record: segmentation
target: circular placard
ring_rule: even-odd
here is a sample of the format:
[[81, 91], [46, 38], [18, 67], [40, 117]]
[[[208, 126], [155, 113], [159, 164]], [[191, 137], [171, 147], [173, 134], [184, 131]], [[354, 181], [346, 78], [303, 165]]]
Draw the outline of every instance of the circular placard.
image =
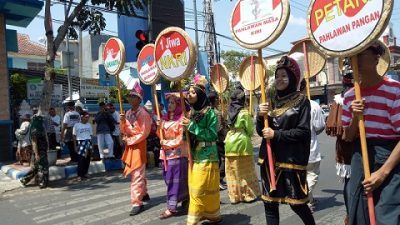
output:
[[230, 23], [231, 32], [236, 42], [243, 47], [251, 49], [260, 49], [270, 44], [277, 39], [286, 27], [290, 13], [289, 0], [266, 0], [262, 1], [246, 0], [239, 0], [236, 4], [232, 13]]
[[[304, 59], [303, 43], [305, 42], [307, 51], [307, 55], [308, 59], [310, 72], [309, 77], [311, 77], [315, 76], [321, 72], [324, 68], [326, 62], [324, 54], [317, 49], [312, 43], [310, 39], [307, 39], [300, 41], [293, 46], [289, 52], [289, 56], [293, 54], [298, 53], [302, 54], [303, 61]], [[304, 68], [304, 60], [303, 63], [299, 63], [299, 66]], [[306, 69], [302, 68], [303, 73]]]
[[148, 85], [152, 85], [156, 83], [159, 78], [158, 70], [154, 59], [154, 53], [155, 45], [153, 44], [146, 44], [142, 49], [139, 54], [137, 58], [137, 66], [138, 76], [141, 81], [145, 84]]
[[369, 44], [380, 36], [389, 22], [393, 7], [393, 0], [369, 0], [367, 1], [359, 0], [337, 1], [313, 0], [308, 11], [308, 33], [314, 45], [318, 46], [321, 51], [326, 54], [332, 56], [342, 57], [355, 55], [367, 48]]
[[250, 56], [246, 58], [245, 58], [241, 65], [240, 64], [239, 73], [239, 78], [242, 85], [246, 90], [250, 90], [251, 91], [256, 89], [260, 86], [262, 81], [260, 77], [257, 73], [260, 69], [260, 67], [262, 67], [265, 74], [266, 63], [262, 59], [263, 65], [260, 64], [257, 56]]
[[215, 65], [211, 67], [211, 71], [210, 76], [211, 83], [215, 90], [219, 93], [220, 93], [224, 92], [227, 88], [229, 84], [229, 78], [228, 74], [227, 69], [223, 64], [215, 64]]
[[155, 43], [155, 48], [154, 55], [156, 60], [156, 64], [162, 76], [171, 81], [179, 80], [187, 76], [192, 73], [195, 67], [196, 63], [197, 55], [195, 47], [190, 38], [188, 34], [182, 29], [178, 27], [170, 27], [163, 30], [158, 36]]
[[123, 69], [125, 62], [125, 48], [123, 43], [120, 39], [113, 37], [111, 37], [106, 43], [104, 48], [102, 57], [104, 64], [105, 69], [109, 74], [113, 75], [117, 74]]

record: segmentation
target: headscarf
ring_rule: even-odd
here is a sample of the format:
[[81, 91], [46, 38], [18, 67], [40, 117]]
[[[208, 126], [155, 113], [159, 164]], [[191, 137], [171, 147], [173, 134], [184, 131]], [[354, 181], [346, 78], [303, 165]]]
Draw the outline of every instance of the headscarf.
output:
[[245, 104], [245, 93], [242, 86], [240, 84], [231, 94], [231, 101], [228, 110], [228, 120], [227, 122], [229, 126], [231, 126], [235, 123], [237, 116], [242, 109], [244, 108]]
[[[168, 101], [168, 103], [171, 98], [175, 101], [176, 105], [176, 107], [174, 112], [172, 120], [175, 121], [179, 120], [182, 117], [183, 113], [182, 107], [181, 104], [180, 98], [176, 97], [175, 95], [171, 94], [172, 95], [167, 95], [166, 98]], [[163, 120], [167, 121], [171, 120], [169, 114], [170, 113], [167, 109], [167, 114], [166, 112], [163, 116]], [[167, 106], [168, 108], [168, 105]]]
[[192, 104], [193, 109], [197, 111], [199, 111], [210, 105], [210, 104], [209, 100], [207, 96], [205, 87], [207, 83], [207, 81], [204, 76], [200, 75], [201, 74], [196, 74], [194, 77], [193, 82], [191, 85], [191, 87], [193, 87], [197, 95], [197, 100], [196, 102]]
[[297, 88], [299, 84], [301, 75], [300, 73], [300, 69], [296, 61], [293, 59], [287, 56], [283, 56], [277, 63], [277, 67], [275, 71], [275, 75], [276, 77], [276, 73], [279, 69], [283, 69], [287, 72], [289, 80], [289, 84], [287, 88], [286, 89], [281, 91], [277, 90], [276, 90], [278, 97], [283, 97], [288, 95], [297, 91]]

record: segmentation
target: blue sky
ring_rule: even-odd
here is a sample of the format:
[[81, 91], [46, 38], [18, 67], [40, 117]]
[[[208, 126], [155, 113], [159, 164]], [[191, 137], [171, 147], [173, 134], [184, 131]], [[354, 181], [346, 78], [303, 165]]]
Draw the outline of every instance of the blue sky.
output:
[[[306, 17], [309, 0], [290, 0], [291, 8], [291, 17], [285, 30], [279, 38], [268, 47], [284, 51], [288, 51], [291, 47], [290, 43], [306, 36]], [[231, 13], [236, 1], [222, 0], [216, 1], [214, 0], [214, 10], [215, 16], [216, 32], [227, 36], [231, 37], [229, 25], [229, 21]], [[38, 42], [39, 38], [44, 36], [44, 28], [43, 21], [44, 11], [43, 9], [27, 28], [19, 28], [11, 26], [7, 26], [7, 28], [14, 29], [21, 33], [29, 34], [32, 40]], [[400, 43], [400, 0], [394, 0], [394, 8], [391, 21], [393, 24], [394, 32]], [[104, 33], [116, 35], [117, 29], [117, 17], [114, 13], [105, 15], [107, 24], [106, 29]], [[221, 45], [221, 50], [228, 50], [233, 49], [243, 51], [249, 51], [236, 44], [233, 40], [217, 37]], [[53, 19], [60, 20], [64, 20], [63, 5], [54, 4], [52, 7], [52, 13]], [[194, 27], [194, 18], [193, 13], [185, 13], [185, 22], [187, 27]], [[185, 0], [185, 11], [193, 11], [193, 0]], [[199, 29], [203, 29], [204, 16], [203, 18], [199, 13], [198, 17]], [[203, 0], [197, 0], [197, 10], [201, 12], [203, 11]], [[204, 46], [204, 34], [200, 32], [199, 35], [199, 40], [200, 46]], [[276, 54], [276, 52], [270, 51], [263, 51], [264, 56], [271, 54]], [[189, 34], [194, 40], [195, 35], [193, 30], [187, 30]], [[60, 24], [54, 23], [55, 31]]]

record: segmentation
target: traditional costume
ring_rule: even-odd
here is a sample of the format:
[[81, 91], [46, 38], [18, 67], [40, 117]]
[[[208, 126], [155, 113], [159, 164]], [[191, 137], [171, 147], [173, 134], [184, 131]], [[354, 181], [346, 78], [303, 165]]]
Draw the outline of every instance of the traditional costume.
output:
[[217, 222], [221, 220], [220, 209], [219, 176], [218, 154], [216, 145], [217, 135], [217, 118], [214, 111], [210, 108], [205, 89], [205, 77], [196, 76], [194, 82], [189, 91], [189, 100], [191, 95], [197, 95], [197, 102], [191, 102], [192, 108], [190, 122], [187, 128], [192, 137], [191, 150], [194, 164], [189, 172], [189, 190], [190, 200], [187, 223], [189, 225], [196, 225], [202, 220], [208, 220], [212, 222]]
[[182, 107], [180, 102], [180, 98], [172, 94], [171, 94], [166, 97], [169, 102], [175, 102], [175, 108], [170, 111], [168, 106], [168, 112], [164, 115], [157, 133], [159, 137], [162, 131], [164, 139], [161, 142], [161, 147], [160, 158], [163, 163], [166, 162], [167, 170], [163, 170], [163, 175], [167, 188], [167, 210], [161, 214], [160, 218], [163, 219], [170, 217], [177, 213], [177, 206], [178, 202], [183, 202], [182, 205], [187, 206], [187, 202], [189, 198], [188, 185], [188, 147], [187, 142], [184, 138], [184, 128], [181, 123], [183, 114], [182, 113]]
[[[276, 177], [276, 191], [271, 191], [269, 178], [270, 174], [268, 167], [268, 160], [266, 152], [266, 139], [263, 138], [260, 148], [259, 155], [259, 159], [262, 181], [262, 187], [263, 191], [262, 198], [264, 202], [267, 224], [272, 225], [279, 224], [279, 212], [278, 203], [282, 203], [289, 204], [296, 214], [298, 214], [305, 224], [309, 225], [316, 224], [310, 210], [306, 203], [308, 202], [308, 187], [306, 178], [307, 174], [306, 169], [310, 152], [310, 141], [311, 137], [310, 126], [310, 103], [304, 95], [296, 91], [299, 83], [300, 75], [300, 70], [296, 61], [288, 57], [284, 56], [278, 63], [275, 76], [279, 70], [284, 69], [288, 77], [288, 86], [283, 90], [277, 90], [277, 96], [275, 96], [274, 103], [268, 117], [270, 127], [274, 132], [274, 137], [270, 139], [271, 147], [274, 156]], [[256, 129], [259, 135], [263, 137], [264, 121], [264, 116], [258, 116]]]
[[225, 143], [225, 155], [226, 159], [225, 163], [225, 167], [228, 189], [228, 193], [230, 201], [233, 204], [241, 202], [251, 202], [257, 199], [260, 194], [260, 190], [257, 175], [256, 177], [253, 152], [253, 147], [251, 140], [254, 130], [252, 118], [249, 112], [245, 108], [245, 94], [243, 88], [239, 87], [231, 93], [231, 102], [228, 111], [228, 122], [229, 130], [226, 136]]
[[[367, 145], [370, 169], [371, 173], [378, 171], [385, 163], [400, 140], [400, 82], [384, 77], [376, 85], [368, 87], [361, 86], [362, 97], [365, 101], [364, 106], [364, 116]], [[376, 188], [373, 192], [375, 206], [376, 224], [381, 225], [400, 225], [400, 166], [398, 163], [391, 171], [380, 186]], [[349, 221], [351, 225], [366, 225], [370, 224], [369, 219], [367, 201], [362, 183], [364, 179], [360, 139], [356, 136], [351, 163], [351, 175], [349, 183], [350, 188], [349, 209]], [[353, 117], [351, 106], [352, 101], [355, 99], [355, 89], [350, 89], [344, 96], [342, 122], [344, 127], [348, 127], [352, 123]], [[374, 55], [381, 56], [385, 52], [380, 46], [373, 44], [363, 53], [367, 56], [367, 51], [372, 51]], [[371, 72], [370, 76], [379, 76], [375, 70], [375, 75]], [[359, 63], [363, 62], [359, 57]], [[363, 77], [368, 74], [362, 74]]]
[[[122, 161], [126, 164], [123, 173], [124, 176], [131, 174], [131, 203], [133, 207], [130, 215], [134, 215], [143, 210], [143, 201], [148, 199], [147, 188], [147, 181], [145, 177], [146, 157], [146, 139], [150, 132], [151, 124], [151, 118], [147, 111], [142, 106], [137, 106], [137, 109], [131, 109], [126, 112], [125, 120], [121, 120], [120, 127], [121, 134], [123, 135], [123, 139], [125, 143], [125, 150], [122, 157]], [[142, 101], [143, 90], [137, 82], [136, 84], [130, 93], [130, 98], [138, 97]]]

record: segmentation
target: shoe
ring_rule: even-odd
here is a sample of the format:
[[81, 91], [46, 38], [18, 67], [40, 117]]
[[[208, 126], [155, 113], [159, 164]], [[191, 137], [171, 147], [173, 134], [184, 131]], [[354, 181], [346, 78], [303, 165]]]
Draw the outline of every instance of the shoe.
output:
[[223, 220], [221, 217], [219, 220], [215, 221], [206, 221], [201, 224], [203, 225], [216, 225], [220, 224]]
[[21, 187], [26, 187], [26, 185], [25, 181], [21, 178], [20, 180], [19, 178], [19, 183]]
[[178, 213], [176, 211], [172, 211], [168, 209], [166, 210], [161, 214], [160, 215], [159, 217], [161, 220], [169, 218], [174, 216]]
[[222, 181], [219, 185], [220, 190], [226, 190], [227, 188], [227, 187], [226, 183]]
[[182, 206], [181, 206], [183, 210], [187, 211], [189, 208], [189, 202], [190, 204], [189, 200], [184, 200], [186, 201], [182, 201]]
[[147, 194], [143, 196], [142, 200], [143, 202], [147, 202], [151, 200], [150, 199], [148, 192]]
[[143, 210], [144, 212], [144, 206], [142, 205], [138, 206], [133, 206], [129, 214], [131, 216], [137, 215], [138, 214], [142, 212]]

